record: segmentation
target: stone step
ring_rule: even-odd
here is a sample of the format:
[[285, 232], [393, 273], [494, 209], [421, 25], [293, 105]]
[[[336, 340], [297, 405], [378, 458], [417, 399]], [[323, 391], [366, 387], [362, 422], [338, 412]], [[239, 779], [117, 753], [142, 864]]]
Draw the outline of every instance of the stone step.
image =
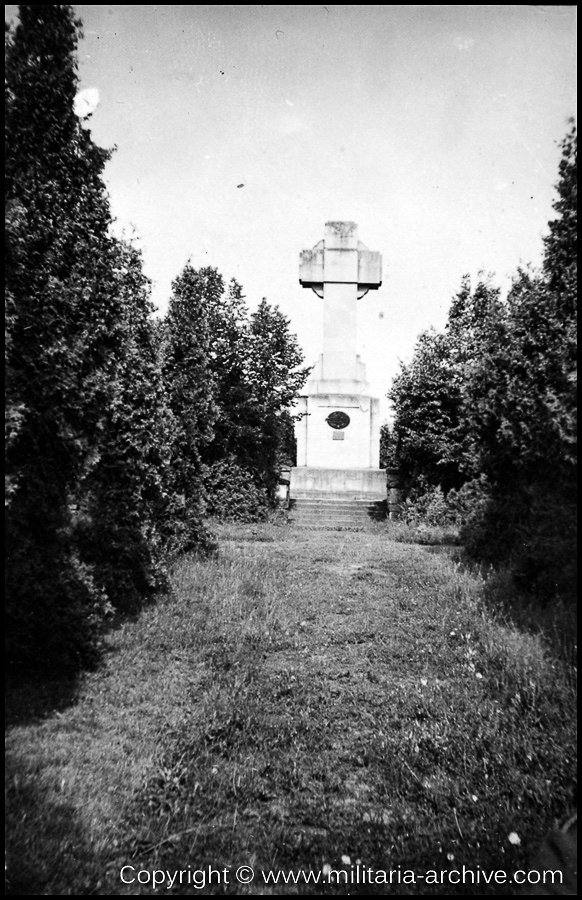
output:
[[364, 512], [381, 509], [386, 507], [386, 501], [369, 501], [347, 500], [340, 501], [295, 499], [290, 501], [289, 508], [292, 510], [306, 510], [340, 512], [344, 511], [349, 512]]
[[374, 524], [374, 520], [337, 520], [333, 519], [317, 520], [310, 521], [306, 520], [296, 520], [290, 519], [288, 524], [294, 527], [315, 528], [345, 528], [365, 530]]
[[353, 501], [372, 502], [383, 502], [386, 498], [386, 493], [365, 493], [356, 491], [352, 492], [348, 491], [333, 493], [326, 491], [308, 491], [294, 490], [292, 493], [292, 500], [323, 500], [333, 502], [349, 502]]
[[361, 532], [366, 530], [368, 525], [364, 523], [357, 524], [355, 523], [340, 523], [336, 522], [320, 523], [311, 523], [290, 521], [290, 525], [294, 528], [314, 531], [321, 530], [335, 530], [357, 532]]
[[292, 498], [290, 502], [302, 506], [335, 507], [340, 508], [347, 506], [356, 508], [360, 507], [364, 508], [381, 504], [386, 502], [385, 498], [374, 499], [362, 498], [349, 498], [333, 499], [322, 497], [308, 497], [304, 498]]
[[336, 497], [332, 499], [328, 496], [327, 498], [294, 499], [289, 502], [289, 522], [295, 525], [309, 527], [364, 527], [372, 521], [385, 520], [387, 513], [386, 501], [354, 500]]
[[342, 525], [352, 525], [362, 527], [366, 527], [370, 524], [377, 521], [384, 521], [384, 518], [375, 519], [374, 517], [345, 517], [323, 516], [316, 517], [296, 516], [289, 516], [288, 521], [293, 524], [317, 525], [322, 524], [326, 525], [331, 524]]
[[381, 521], [385, 519], [385, 516], [331, 516], [327, 515], [313, 516], [296, 515], [290, 514], [288, 518], [289, 522], [294, 524], [303, 523], [309, 525], [316, 525], [322, 523], [326, 524], [333, 523], [340, 525], [352, 525], [365, 526], [375, 521]]
[[342, 512], [336, 512], [325, 510], [320, 511], [312, 510], [305, 511], [301, 510], [294, 510], [289, 512], [292, 518], [301, 518], [318, 519], [323, 517], [341, 519], [339, 518], [356, 519], [368, 520], [366, 519], [382, 516], [383, 510], [373, 511], [368, 511], [352, 512], [348, 511]]
[[346, 508], [334, 510], [327, 507], [321, 508], [294, 508], [290, 510], [290, 515], [296, 517], [300, 516], [302, 517], [319, 518], [325, 516], [336, 518], [359, 518], [366, 519], [381, 516], [386, 512], [385, 507], [357, 509], [352, 509]]

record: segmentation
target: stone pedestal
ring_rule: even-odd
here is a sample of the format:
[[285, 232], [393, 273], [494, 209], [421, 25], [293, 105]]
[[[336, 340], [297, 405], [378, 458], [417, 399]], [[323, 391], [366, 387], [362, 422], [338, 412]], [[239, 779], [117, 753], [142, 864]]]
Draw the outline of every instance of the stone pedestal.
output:
[[[297, 452], [297, 466], [329, 467], [334, 469], [357, 468], [377, 468], [379, 459], [379, 400], [357, 390], [360, 385], [354, 382], [345, 386], [352, 389], [351, 394], [336, 390], [330, 393], [319, 391], [300, 398], [296, 411], [306, 413], [296, 426]], [[349, 421], [345, 427], [338, 428], [330, 426], [329, 417], [335, 412], [342, 412]]]
[[341, 494], [344, 499], [356, 500], [381, 501], [386, 499], [386, 486], [385, 471], [381, 469], [359, 468], [334, 469], [313, 467], [296, 467], [291, 470], [292, 499], [306, 499], [319, 496], [328, 497]]

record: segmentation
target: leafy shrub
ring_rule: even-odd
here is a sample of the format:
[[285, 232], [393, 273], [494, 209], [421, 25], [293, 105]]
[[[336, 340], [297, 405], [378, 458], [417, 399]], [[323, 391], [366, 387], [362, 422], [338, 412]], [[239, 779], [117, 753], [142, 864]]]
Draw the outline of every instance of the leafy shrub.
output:
[[407, 524], [414, 525], [424, 524], [429, 525], [439, 525], [452, 524], [444, 493], [440, 486], [431, 487], [421, 494], [418, 489], [412, 493], [412, 498], [406, 502], [404, 519]]
[[458, 490], [452, 489], [445, 495], [440, 485], [435, 487], [427, 486], [421, 483], [421, 487], [412, 492], [405, 506], [404, 519], [407, 524], [415, 525], [461, 527], [479, 516], [488, 496], [488, 488], [486, 479], [478, 478], [466, 483]]
[[95, 664], [99, 659], [103, 629], [112, 610], [104, 592], [96, 585], [89, 568], [79, 560], [65, 534], [58, 540], [42, 546], [37, 545], [30, 534], [19, 533], [13, 522], [6, 550], [10, 558], [6, 581], [7, 604], [6, 615], [6, 661], [9, 666], [33, 669], [72, 671]]
[[467, 520], [461, 530], [461, 539], [470, 555], [481, 561], [497, 565], [501, 559], [511, 569], [516, 586], [546, 599], [561, 597], [575, 602], [576, 594], [577, 530], [576, 525], [576, 495], [574, 490], [561, 489], [559, 484], [538, 485], [518, 485], [506, 493], [496, 492], [483, 502]]
[[251, 472], [239, 464], [233, 455], [208, 467], [205, 483], [207, 494], [207, 514], [221, 521], [254, 522], [266, 519], [270, 507], [267, 489], [256, 485]]

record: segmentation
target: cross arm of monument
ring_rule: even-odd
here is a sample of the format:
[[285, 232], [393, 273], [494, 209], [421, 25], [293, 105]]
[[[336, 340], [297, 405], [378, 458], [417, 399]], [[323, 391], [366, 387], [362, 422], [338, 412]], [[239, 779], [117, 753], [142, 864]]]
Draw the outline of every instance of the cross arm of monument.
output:
[[323, 297], [325, 284], [349, 284], [356, 286], [358, 299], [371, 290], [378, 289], [382, 283], [382, 258], [379, 252], [370, 250], [357, 238], [357, 224], [352, 222], [327, 222], [325, 228], [325, 238], [317, 243], [311, 250], [305, 250], [300, 253], [299, 281], [303, 288], [311, 288], [318, 296]]

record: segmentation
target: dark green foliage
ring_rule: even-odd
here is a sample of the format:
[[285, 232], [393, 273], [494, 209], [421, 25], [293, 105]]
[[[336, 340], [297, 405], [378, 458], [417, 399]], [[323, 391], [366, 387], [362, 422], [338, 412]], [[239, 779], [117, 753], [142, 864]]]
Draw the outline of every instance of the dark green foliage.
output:
[[562, 155], [559, 166], [559, 180], [556, 186], [558, 198], [553, 205], [558, 217], [549, 222], [549, 235], [544, 238], [545, 251], [544, 270], [548, 280], [548, 286], [560, 295], [560, 305], [569, 307], [564, 312], [569, 317], [576, 311], [577, 265], [577, 129], [572, 119], [570, 130], [561, 143]]
[[303, 354], [294, 335], [289, 332], [289, 322], [277, 307], [271, 307], [264, 298], [250, 318], [248, 380], [251, 393], [251, 406], [250, 415], [252, 430], [244, 449], [248, 465], [254, 476], [255, 483], [267, 492], [270, 503], [274, 503], [281, 464], [289, 464], [289, 458], [294, 452], [294, 440], [290, 432], [290, 415], [288, 411], [305, 383], [310, 369], [301, 366], [303, 362]]
[[122, 300], [124, 341], [123, 350], [117, 361], [112, 399], [104, 419], [99, 459], [84, 484], [84, 501], [76, 520], [84, 556], [94, 567], [98, 581], [115, 607], [124, 610], [135, 610], [156, 590], [166, 585], [165, 557], [172, 544], [172, 495], [168, 489], [170, 449], [175, 423], [168, 406], [159, 362], [147, 279], [143, 275], [140, 254], [131, 244], [119, 243], [115, 271], [117, 289]]
[[207, 496], [207, 514], [220, 521], [251, 523], [265, 519], [269, 508], [269, 499], [267, 493], [256, 485], [249, 470], [241, 465], [233, 455], [209, 465], [205, 481]]
[[478, 474], [478, 454], [466, 414], [464, 386], [474, 362], [481, 354], [483, 345], [494, 335], [496, 340], [503, 321], [503, 308], [499, 300], [499, 292], [482, 279], [472, 291], [469, 278], [465, 276], [460, 290], [452, 304], [445, 333], [428, 330], [419, 337], [412, 362], [408, 365], [401, 364], [401, 373], [395, 378], [388, 396], [392, 403], [395, 417], [390, 440], [393, 458], [398, 467], [402, 486], [409, 491], [414, 489], [440, 486], [445, 493], [458, 488]]
[[11, 664], [74, 669], [98, 659], [102, 632], [113, 609], [134, 610], [165, 583], [165, 560], [168, 554], [203, 541], [184, 514], [183, 472], [172, 472], [171, 449], [180, 438], [178, 426], [166, 400], [147, 284], [136, 249], [111, 237], [108, 199], [101, 176], [109, 154], [94, 145], [89, 130], [73, 111], [78, 86], [75, 53], [80, 29], [69, 6], [21, 6], [19, 27], [7, 37], [6, 90], [6, 443], [7, 653]]
[[34, 500], [38, 502], [45, 517], [35, 516], [31, 497], [26, 487], [22, 486], [21, 493], [26, 491], [29, 504], [25, 505], [24, 498], [19, 498], [16, 514], [10, 509], [7, 518], [6, 551], [6, 660], [9, 665], [24, 665], [31, 668], [71, 670], [97, 663], [100, 650], [100, 640], [107, 615], [111, 610], [106, 597], [94, 582], [90, 568], [81, 562], [71, 537], [71, 525], [69, 511], [55, 505], [54, 514], [49, 517], [50, 501], [56, 492], [48, 490], [43, 496], [34, 482]]
[[490, 490], [486, 479], [482, 476], [467, 482], [458, 490], [452, 488], [446, 495], [440, 486], [428, 487], [421, 483], [411, 491], [403, 508], [402, 518], [407, 524], [437, 526], [452, 526], [458, 529], [470, 524], [476, 516], [480, 516], [490, 497]]
[[259, 518], [273, 501], [280, 463], [293, 453], [290, 417], [285, 411], [304, 379], [299, 351], [282, 314], [265, 303], [249, 318], [239, 285], [231, 283], [226, 300], [223, 281], [215, 269], [186, 269], [174, 284], [168, 315], [160, 328], [153, 325], [149, 291], [137, 249], [110, 236], [111, 213], [101, 174], [110, 154], [94, 145], [87, 125], [73, 111], [78, 87], [75, 55], [81, 28], [69, 6], [21, 6], [19, 27], [6, 38], [6, 281], [5, 312], [7, 628], [10, 663], [74, 669], [98, 659], [102, 632], [113, 609], [134, 611], [166, 581], [166, 559], [184, 551], [211, 551], [214, 544], [204, 524], [207, 486], [215, 493], [211, 512]]
[[[295, 434], [295, 424], [296, 418], [287, 409], [281, 412], [279, 419], [279, 425], [280, 431], [278, 456], [280, 465], [292, 467], [297, 465], [297, 442]], [[298, 388], [297, 395], [299, 395], [300, 388]]]
[[396, 446], [396, 441], [393, 432], [387, 422], [380, 427], [380, 467], [393, 469], [397, 467]]
[[450, 453], [449, 445], [454, 431], [458, 426], [458, 415], [460, 403], [460, 387], [452, 367], [445, 336], [431, 330], [420, 335], [411, 365], [401, 365], [401, 372], [394, 380], [389, 396], [393, 406], [395, 415], [393, 437], [401, 482], [404, 488], [410, 490], [421, 476], [431, 485], [435, 486], [443, 481], [448, 489], [455, 483], [459, 468], [454, 457], [452, 470], [447, 463]]
[[391, 438], [401, 475], [414, 500], [416, 513], [444, 518], [451, 515], [460, 494], [481, 476], [481, 487], [461, 519], [463, 540], [473, 556], [490, 563], [508, 563], [520, 586], [548, 598], [557, 594], [573, 598], [575, 589], [576, 529], [576, 440], [577, 436], [576, 323], [577, 279], [576, 247], [577, 141], [574, 126], [563, 142], [557, 200], [554, 207], [559, 216], [550, 223], [543, 270], [538, 276], [520, 270], [505, 302], [500, 301], [499, 292], [483, 281], [471, 292], [467, 279], [452, 304], [445, 333], [428, 332], [420, 337], [411, 366], [404, 366], [390, 393], [396, 416]]
[[[174, 288], [186, 279], [194, 302], [181, 306], [183, 318], [176, 324], [172, 305], [164, 326], [164, 372], [173, 401], [172, 408], [181, 428], [189, 409], [198, 409], [199, 398], [196, 391], [206, 387], [212, 412], [205, 420], [206, 428], [199, 421], [189, 436], [185, 433], [175, 458], [184, 459], [192, 451], [195, 455], [194, 471], [201, 473], [202, 483], [197, 482], [188, 474], [189, 484], [195, 484], [199, 513], [206, 512], [217, 518], [251, 521], [263, 517], [274, 503], [281, 465], [292, 463], [295, 452], [292, 417], [288, 410], [306, 378], [308, 370], [300, 368], [303, 358], [295, 337], [289, 331], [288, 322], [279, 310], [263, 300], [254, 314], [249, 314], [240, 286], [233, 279], [227, 288], [216, 269], [206, 268], [196, 272], [188, 266]], [[190, 361], [186, 367], [193, 386], [188, 389], [179, 359], [185, 360], [191, 352], [182, 346], [186, 334], [191, 335], [202, 355]]]
[[212, 273], [220, 287], [218, 292], [209, 292], [205, 298], [210, 325], [209, 364], [213, 379], [213, 394], [216, 411], [212, 440], [205, 448], [205, 460], [210, 464], [231, 458], [241, 457], [241, 450], [247, 442], [251, 425], [247, 419], [251, 402], [251, 392], [247, 377], [248, 359], [248, 311], [240, 285], [233, 279], [226, 290], [220, 275], [213, 268]]
[[79, 499], [79, 486], [92, 466], [110, 392], [110, 371], [121, 344], [119, 303], [111, 271], [112, 243], [108, 235], [109, 211], [101, 175], [108, 154], [96, 147], [72, 110], [77, 86], [75, 56], [79, 28], [69, 6], [20, 6], [20, 24], [7, 40], [6, 85], [6, 263], [8, 439], [6, 453], [8, 493], [7, 526], [9, 659], [21, 662], [49, 662], [73, 666], [95, 655], [97, 624], [106, 612], [106, 604], [85, 566], [80, 562], [73, 535], [72, 512]]
[[563, 141], [556, 210], [560, 216], [549, 224], [543, 275], [536, 277], [520, 272], [509, 295], [504, 340], [490, 343], [475, 365], [466, 389], [470, 423], [479, 445], [481, 465], [492, 486], [491, 500], [477, 526], [466, 534], [469, 547], [480, 558], [509, 561], [521, 585], [547, 596], [558, 594], [575, 596], [577, 440], [576, 316], [577, 269], [576, 252], [576, 167], [577, 141], [575, 127]]
[[482, 347], [479, 357], [475, 360], [465, 385], [470, 426], [478, 438], [482, 465], [500, 482], [527, 473], [527, 478], [552, 479], [561, 467], [568, 469], [575, 463], [576, 445], [576, 421], [575, 340], [574, 319], [561, 315], [559, 298], [542, 279], [520, 273], [508, 297], [506, 318], [500, 339], [496, 335]]
[[188, 264], [172, 285], [173, 291], [162, 330], [162, 369], [170, 406], [175, 422], [169, 467], [170, 491], [175, 498], [172, 512], [175, 549], [184, 552], [212, 549], [212, 540], [203, 522], [206, 510], [204, 480], [206, 469], [202, 454], [212, 440], [218, 412], [214, 401], [215, 385], [210, 362], [211, 330], [210, 310], [221, 298], [224, 288], [221, 276], [212, 268], [201, 269], [198, 273]]

